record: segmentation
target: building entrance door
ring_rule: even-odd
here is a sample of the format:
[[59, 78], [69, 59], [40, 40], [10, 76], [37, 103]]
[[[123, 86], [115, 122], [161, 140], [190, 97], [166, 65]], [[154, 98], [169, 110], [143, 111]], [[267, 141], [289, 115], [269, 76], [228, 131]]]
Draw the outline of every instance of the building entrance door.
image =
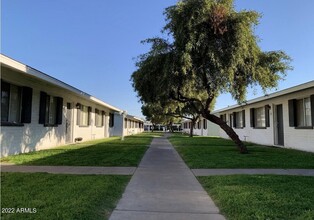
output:
[[283, 116], [283, 111], [282, 104], [275, 106], [275, 130], [274, 128], [275, 136], [275, 145], [279, 145], [284, 146], [284, 133]]

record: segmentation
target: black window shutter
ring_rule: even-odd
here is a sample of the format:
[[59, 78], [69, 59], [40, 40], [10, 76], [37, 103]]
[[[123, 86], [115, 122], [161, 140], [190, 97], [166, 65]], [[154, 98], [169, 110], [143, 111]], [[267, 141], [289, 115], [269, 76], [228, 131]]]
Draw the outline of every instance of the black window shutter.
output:
[[245, 110], [242, 110], [242, 117], [243, 123], [243, 127], [245, 127]]
[[295, 127], [296, 125], [296, 99], [290, 99], [292, 100], [288, 100], [288, 104], [289, 116], [289, 126], [291, 127]]
[[112, 114], [112, 127], [114, 127], [114, 114]]
[[314, 94], [310, 96], [311, 108], [311, 112], [312, 126], [314, 126]]
[[254, 108], [250, 108], [250, 127], [255, 127], [255, 109]]
[[91, 125], [91, 117], [92, 107], [89, 106], [88, 109], [88, 125]]
[[112, 127], [114, 126], [114, 114], [112, 113], [109, 114], [110, 117], [109, 122], [109, 126]]
[[232, 114], [229, 114], [229, 124], [231, 128], [232, 126], [232, 122], [233, 124], [232, 118]]
[[21, 123], [31, 123], [32, 105], [32, 99], [33, 89], [29, 87], [23, 87], [22, 94], [22, 101], [21, 118]]
[[270, 127], [270, 120], [269, 111], [270, 107], [271, 106], [267, 105], [265, 107], [265, 123], [266, 127]]
[[80, 124], [80, 117], [81, 109], [81, 105], [77, 105], [77, 123], [78, 127]]
[[63, 99], [62, 97], [58, 97], [56, 98], [57, 104], [56, 119], [56, 124], [60, 125], [62, 124], [63, 112]]
[[237, 127], [236, 113], [237, 112], [233, 112], [233, 127]]
[[40, 94], [40, 99], [39, 114], [39, 124], [45, 124], [46, 108], [47, 93], [41, 91]]

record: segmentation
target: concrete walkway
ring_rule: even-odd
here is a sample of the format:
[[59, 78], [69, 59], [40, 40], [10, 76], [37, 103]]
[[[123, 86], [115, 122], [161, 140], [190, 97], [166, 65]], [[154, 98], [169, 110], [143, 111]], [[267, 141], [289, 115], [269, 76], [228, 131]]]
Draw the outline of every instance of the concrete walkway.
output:
[[101, 175], [133, 175], [136, 169], [136, 167], [103, 167], [81, 166], [27, 166], [19, 165], [1, 164], [1, 172], [19, 172], [32, 173], [41, 172], [57, 174], [77, 174], [88, 175], [92, 174]]
[[135, 172], [116, 208], [111, 215], [110, 220], [154, 220], [171, 219], [175, 220], [194, 219], [203, 220], [207, 219], [220, 220], [226, 219], [219, 212], [219, 210], [195, 177], [169, 142], [165, 137], [160, 138], [154, 138], [149, 148], [145, 154], [139, 166]]
[[289, 175], [310, 176], [314, 176], [314, 169], [192, 169], [192, 173], [193, 172], [195, 176], [203, 176], [222, 175], [226, 175], [245, 174], [250, 175], [259, 174], [264, 175], [264, 174], [285, 175]]

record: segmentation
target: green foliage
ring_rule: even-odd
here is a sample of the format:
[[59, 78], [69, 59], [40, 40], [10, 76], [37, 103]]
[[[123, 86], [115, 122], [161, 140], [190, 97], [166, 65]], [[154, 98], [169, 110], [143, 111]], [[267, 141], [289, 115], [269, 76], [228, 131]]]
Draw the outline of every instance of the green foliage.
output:
[[154, 124], [158, 124], [169, 125], [173, 123], [179, 123], [182, 121], [181, 120], [176, 113], [176, 111], [172, 111], [173, 104], [171, 102], [166, 106], [162, 106], [161, 104], [157, 103], [155, 103], [143, 104], [141, 110], [142, 108], [142, 114], [146, 116], [146, 120], [150, 121]]
[[[137, 65], [137, 69], [131, 76], [134, 88], [143, 104], [155, 104], [165, 106], [172, 100], [174, 105], [184, 105], [178, 108], [182, 115], [189, 115], [183, 109], [190, 109], [194, 115], [200, 115], [221, 127], [237, 145], [241, 153], [247, 153], [247, 149], [232, 128], [216, 116], [211, 114], [216, 97], [223, 93], [230, 93], [234, 99], [240, 103], [246, 101], [247, 88], [260, 85], [263, 90], [276, 87], [279, 80], [286, 76], [286, 71], [292, 69], [289, 65], [291, 58], [282, 51], [262, 51], [258, 44], [258, 38], [254, 33], [254, 28], [259, 22], [260, 14], [254, 11], [236, 11], [231, 0], [181, 0], [175, 5], [167, 8], [164, 13], [167, 23], [163, 30], [171, 36], [172, 42], [161, 38], [154, 38], [144, 41], [152, 44], [149, 52], [140, 56]], [[178, 111], [175, 106], [171, 111]]]
[[258, 39], [254, 34], [254, 26], [258, 24], [260, 14], [254, 11], [235, 11], [232, 0], [182, 0], [176, 5], [166, 8], [165, 13], [167, 23], [164, 29], [172, 38], [172, 42], [159, 38], [145, 40], [152, 45], [151, 50], [147, 53], [140, 56], [137, 65], [138, 69], [132, 74], [133, 85], [143, 103], [162, 102], [171, 99], [191, 106], [198, 112], [205, 110], [210, 110], [209, 105], [218, 94], [228, 92], [239, 102], [244, 101], [248, 86], [260, 85], [264, 89], [276, 87], [279, 79], [285, 76], [287, 70], [292, 69], [289, 65], [290, 59], [283, 51], [262, 52], [257, 43]]

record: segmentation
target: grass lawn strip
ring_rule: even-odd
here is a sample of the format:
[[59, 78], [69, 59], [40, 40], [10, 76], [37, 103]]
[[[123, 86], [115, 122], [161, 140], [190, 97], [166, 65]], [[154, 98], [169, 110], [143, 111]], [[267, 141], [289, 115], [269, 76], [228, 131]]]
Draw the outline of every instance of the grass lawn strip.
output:
[[100, 140], [85, 142], [78, 144], [69, 145], [50, 149], [16, 155], [6, 157], [1, 159], [1, 162], [8, 162], [20, 165], [36, 165], [83, 166], [137, 166], [147, 149], [153, 137], [159, 136], [159, 133], [142, 133], [142, 134], [125, 137], [125, 141], [121, 141], [119, 137], [114, 137]]
[[311, 153], [288, 149], [263, 146], [250, 143], [246, 143], [250, 154], [240, 154], [232, 141], [220, 138], [210, 137], [199, 137], [199, 136], [191, 138], [183, 135], [176, 135], [169, 137], [170, 142], [176, 147], [176, 149], [190, 168], [194, 169], [201, 168], [277, 168], [314, 169], [314, 153]]
[[205, 189], [213, 199], [218, 207], [228, 220], [235, 220], [239, 219], [244, 220], [265, 219], [306, 220], [314, 219], [314, 189], [313, 187], [314, 177], [294, 176], [257, 175], [235, 175], [231, 176], [223, 176], [197, 177]]
[[[90, 219], [108, 219], [112, 211], [115, 207], [131, 177], [129, 176], [113, 176], [91, 175], [65, 175], [61, 174], [31, 173], [1, 173], [1, 206], [3, 212], [3, 208], [14, 208], [14, 214], [5, 213], [1, 212], [1, 219]], [[17, 213], [18, 208], [36, 208], [36, 213]]]

